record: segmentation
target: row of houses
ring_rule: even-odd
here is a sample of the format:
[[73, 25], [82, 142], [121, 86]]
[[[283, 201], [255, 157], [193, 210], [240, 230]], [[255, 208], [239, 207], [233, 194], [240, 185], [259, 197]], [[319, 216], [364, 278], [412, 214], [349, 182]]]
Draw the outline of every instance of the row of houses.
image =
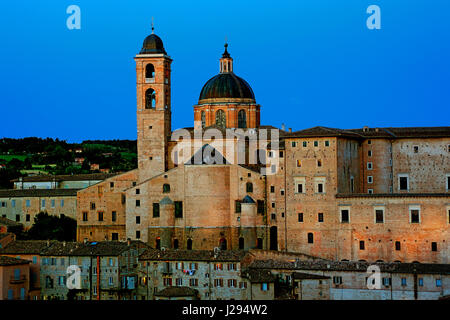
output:
[[439, 299], [450, 295], [450, 264], [392, 263], [376, 263], [343, 261], [335, 262], [302, 254], [260, 250], [193, 250], [153, 249], [139, 241], [66, 242], [50, 241], [17, 241], [13, 238], [0, 249], [0, 299], [61, 300], [153, 300], [157, 299], [210, 300], [274, 300], [281, 299], [304, 300], [346, 300], [350, 299], [390, 300]]

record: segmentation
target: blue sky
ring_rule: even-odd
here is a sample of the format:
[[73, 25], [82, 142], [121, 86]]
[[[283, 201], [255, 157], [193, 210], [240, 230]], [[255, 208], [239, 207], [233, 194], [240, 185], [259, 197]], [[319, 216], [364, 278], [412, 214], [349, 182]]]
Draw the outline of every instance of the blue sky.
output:
[[[385, 1], [375, 0], [230, 1], [159, 1], [29, 0], [25, 1], [2, 1], [0, 8], [1, 49], [0, 54], [0, 137], [22, 137], [31, 136], [60, 138], [73, 142], [88, 139], [136, 139], [136, 103], [134, 55], [138, 53], [144, 39], [150, 32], [151, 16], [155, 18], [155, 31], [163, 40], [167, 52], [174, 60], [172, 66], [172, 129], [193, 125], [193, 107], [205, 82], [219, 71], [218, 60], [223, 51], [224, 37], [228, 37], [229, 51], [234, 59], [234, 72], [249, 82], [261, 107], [261, 123], [281, 127], [282, 123], [296, 130], [319, 125], [342, 128], [357, 128], [365, 126], [449, 126], [450, 92], [449, 88], [450, 64], [450, 0]], [[68, 30], [66, 26], [66, 7], [76, 3], [81, 9], [81, 30]], [[381, 8], [381, 30], [370, 30], [366, 27], [367, 7], [373, 3]]]

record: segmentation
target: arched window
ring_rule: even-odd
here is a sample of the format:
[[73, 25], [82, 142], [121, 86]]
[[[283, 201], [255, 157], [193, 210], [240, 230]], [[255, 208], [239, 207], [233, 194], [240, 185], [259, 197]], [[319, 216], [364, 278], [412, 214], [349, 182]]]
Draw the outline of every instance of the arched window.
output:
[[224, 111], [220, 109], [221, 110], [216, 111], [216, 116], [215, 121], [217, 126], [223, 128], [227, 127], [226, 126], [226, 116]]
[[179, 247], [179, 243], [178, 239], [174, 239], [173, 243], [173, 247], [174, 249], [178, 249]]
[[206, 125], [206, 120], [205, 111], [201, 111], [201, 123], [203, 129]]
[[245, 128], [247, 127], [246, 120], [246, 112], [244, 110], [240, 110], [238, 113], [238, 128]]
[[146, 65], [146, 79], [153, 78], [155, 77], [155, 69], [153, 65], [153, 64], [150, 63]]
[[156, 95], [155, 91], [151, 88], [150, 88], [146, 90], [145, 95], [145, 108], [147, 109], [151, 109], [156, 107]]
[[188, 239], [187, 242], [187, 250], [192, 250], [192, 247], [193, 243], [192, 239]]
[[159, 250], [161, 248], [160, 237], [157, 237], [155, 243], [155, 248]]
[[164, 184], [163, 187], [163, 193], [167, 193], [170, 192], [170, 184]]
[[242, 250], [244, 249], [244, 239], [245, 238], [241, 237], [239, 239], [239, 249]]
[[219, 248], [222, 250], [227, 250], [227, 240], [225, 238], [221, 238], [219, 242]]
[[253, 192], [253, 184], [251, 182], [247, 182], [246, 185], [246, 192], [249, 193]]

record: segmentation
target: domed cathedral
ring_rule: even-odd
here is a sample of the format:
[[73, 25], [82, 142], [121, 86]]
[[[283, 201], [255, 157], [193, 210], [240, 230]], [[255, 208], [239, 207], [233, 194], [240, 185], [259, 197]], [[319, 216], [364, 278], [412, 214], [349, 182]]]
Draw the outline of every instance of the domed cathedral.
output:
[[[125, 191], [126, 197], [126, 238], [145, 240], [153, 247], [161, 248], [200, 249], [211, 249], [218, 247], [225, 249], [267, 248], [267, 227], [264, 217], [265, 178], [259, 172], [227, 161], [224, 154], [224, 161], [219, 163], [187, 163], [183, 161], [175, 164], [171, 157], [173, 148], [179, 143], [171, 140], [171, 113], [170, 94], [171, 80], [170, 76], [172, 59], [168, 56], [162, 40], [153, 32], [145, 39], [141, 50], [135, 57], [136, 64], [137, 90], [138, 181]], [[219, 127], [221, 132], [228, 128], [241, 128], [246, 129], [259, 127], [259, 107], [256, 103], [254, 94], [248, 83], [233, 73], [233, 60], [228, 52], [226, 43], [225, 50], [220, 61], [220, 73], [208, 81], [201, 90], [199, 102], [195, 107], [194, 118], [204, 122], [201, 129], [209, 127]], [[216, 151], [214, 141], [206, 139], [191, 154], [202, 153], [202, 159], [206, 149], [210, 146]], [[191, 133], [193, 128], [184, 128]]]
[[203, 127], [216, 126], [222, 128], [258, 128], [260, 125], [260, 107], [256, 102], [253, 91], [249, 84], [243, 79], [234, 74], [233, 69], [233, 60], [227, 50], [228, 44], [225, 44], [225, 50], [220, 61], [220, 73], [206, 82], [200, 93], [198, 104], [194, 106], [194, 120]]
[[172, 60], [167, 54], [164, 48], [163, 42], [155, 33], [152, 25], [152, 33], [144, 39], [142, 48], [139, 53], [135, 56], [136, 66], [137, 110], [137, 137], [139, 181], [142, 181], [167, 170], [168, 156], [167, 147], [171, 132], [171, 64]]

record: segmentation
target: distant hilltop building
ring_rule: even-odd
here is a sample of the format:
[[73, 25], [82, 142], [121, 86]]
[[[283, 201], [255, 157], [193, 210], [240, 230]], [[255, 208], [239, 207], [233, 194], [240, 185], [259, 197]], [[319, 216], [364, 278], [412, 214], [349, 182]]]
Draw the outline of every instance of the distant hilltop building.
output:
[[[274, 126], [261, 126], [260, 121], [261, 108], [249, 83], [235, 74], [233, 60], [226, 45], [220, 61], [219, 73], [206, 82], [201, 90], [198, 102], [193, 106], [195, 126], [171, 132], [171, 61], [161, 39], [153, 33], [145, 39], [141, 50], [136, 56], [138, 169], [114, 176], [77, 192], [78, 240], [141, 240], [153, 247], [192, 250], [211, 250], [218, 246], [223, 250], [246, 249], [263, 249], [296, 252], [333, 260], [440, 263], [449, 263], [450, 187], [450, 127], [338, 129], [320, 126], [298, 131], [277, 130], [279, 137], [278, 146], [272, 142]], [[266, 147], [258, 149], [258, 163], [238, 163], [239, 153], [230, 156], [219, 150], [219, 145], [227, 139], [207, 136], [209, 128], [223, 134], [232, 128], [242, 129], [245, 134], [270, 132], [265, 139]], [[182, 143], [191, 142], [191, 156], [199, 155], [200, 163], [190, 161], [176, 149], [181, 142], [170, 137], [182, 132], [190, 134]], [[221, 163], [211, 163], [207, 160], [218, 154], [225, 156]], [[197, 131], [204, 137], [200, 144], [193, 139]], [[247, 159], [251, 153], [246, 149], [243, 153]]]

